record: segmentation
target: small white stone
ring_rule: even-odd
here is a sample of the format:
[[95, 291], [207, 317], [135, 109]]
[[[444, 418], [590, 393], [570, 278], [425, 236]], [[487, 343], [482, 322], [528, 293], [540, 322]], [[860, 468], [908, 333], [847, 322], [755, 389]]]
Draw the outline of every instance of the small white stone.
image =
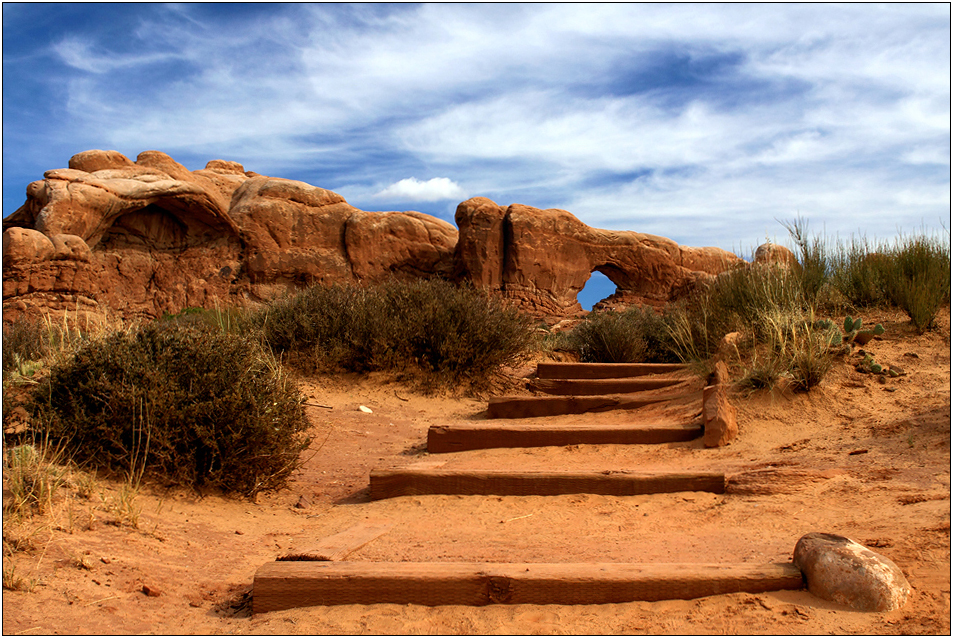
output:
[[363, 412], [370, 414], [374, 412], [368, 407], [363, 405], [360, 405], [358, 409]]

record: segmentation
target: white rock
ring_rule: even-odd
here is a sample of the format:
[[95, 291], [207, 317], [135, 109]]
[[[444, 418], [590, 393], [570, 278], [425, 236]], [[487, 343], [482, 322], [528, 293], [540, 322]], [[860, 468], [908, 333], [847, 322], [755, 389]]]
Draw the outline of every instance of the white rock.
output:
[[358, 409], [363, 412], [369, 414], [373, 413], [372, 408], [371, 410], [368, 406], [360, 405]]
[[897, 609], [904, 605], [910, 592], [910, 585], [898, 566], [889, 559], [846, 537], [816, 532], [803, 536], [796, 545], [793, 558], [794, 564], [802, 571], [810, 592], [820, 598], [844, 604], [863, 611], [889, 611]]

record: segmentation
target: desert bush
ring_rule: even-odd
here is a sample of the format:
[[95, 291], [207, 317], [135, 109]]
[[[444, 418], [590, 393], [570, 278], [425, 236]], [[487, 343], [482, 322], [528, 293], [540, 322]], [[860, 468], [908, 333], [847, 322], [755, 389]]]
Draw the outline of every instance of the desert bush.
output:
[[460, 287], [442, 280], [418, 280], [406, 282], [394, 280], [372, 286], [344, 285], [314, 286], [291, 297], [272, 303], [249, 321], [259, 327], [262, 339], [274, 352], [289, 356], [296, 365], [321, 369], [341, 369], [360, 372], [378, 370], [416, 368], [438, 384], [451, 385], [465, 379], [478, 383], [500, 365], [508, 362], [529, 347], [533, 340], [532, 326], [528, 318], [499, 300], [468, 287]]
[[807, 392], [819, 384], [832, 368], [834, 361], [830, 348], [831, 343], [825, 334], [806, 328], [795, 336], [790, 353], [790, 374], [793, 380], [793, 386], [795, 390]]
[[854, 310], [884, 306], [888, 301], [885, 292], [886, 269], [889, 265], [889, 259], [868, 242], [866, 238], [852, 238], [850, 243], [838, 242], [832, 251], [831, 262], [831, 283], [843, 296]]
[[159, 321], [134, 332], [121, 331], [89, 343], [68, 360], [53, 366], [47, 380], [36, 390], [32, 406], [36, 421], [53, 441], [61, 441], [78, 463], [132, 476], [140, 469], [173, 483], [196, 487], [207, 486], [251, 496], [262, 490], [281, 488], [299, 462], [299, 455], [309, 442], [304, 432], [307, 427], [300, 394], [267, 352], [251, 339]]
[[951, 281], [950, 276], [950, 246], [948, 240], [921, 235], [900, 238], [888, 253], [882, 265], [886, 293], [891, 302], [905, 311], [920, 334], [931, 328], [940, 306], [950, 302]]
[[622, 312], [608, 311], [590, 313], [584, 321], [574, 327], [568, 334], [565, 340], [566, 345], [577, 353], [581, 361], [613, 363], [642, 362], [671, 362], [679, 360], [674, 350], [675, 346], [664, 317], [656, 313], [651, 308], [633, 307]]

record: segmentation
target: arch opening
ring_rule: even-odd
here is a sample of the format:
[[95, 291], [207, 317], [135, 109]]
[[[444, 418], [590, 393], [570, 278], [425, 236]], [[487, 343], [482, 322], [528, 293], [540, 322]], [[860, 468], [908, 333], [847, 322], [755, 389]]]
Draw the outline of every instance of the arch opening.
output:
[[598, 269], [595, 269], [592, 273], [584, 286], [577, 295], [577, 300], [584, 310], [591, 311], [594, 305], [616, 293], [617, 286], [611, 279]]

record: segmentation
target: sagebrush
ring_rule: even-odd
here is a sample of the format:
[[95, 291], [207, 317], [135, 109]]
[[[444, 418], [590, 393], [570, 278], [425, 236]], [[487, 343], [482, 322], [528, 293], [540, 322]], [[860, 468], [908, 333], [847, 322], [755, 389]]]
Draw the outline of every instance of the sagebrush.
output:
[[434, 383], [450, 386], [465, 380], [479, 384], [501, 365], [513, 361], [533, 343], [532, 323], [530, 319], [501, 300], [471, 288], [440, 280], [393, 281], [370, 286], [350, 285], [317, 285], [285, 299], [274, 302], [249, 320], [258, 325], [262, 339], [272, 350], [298, 365], [318, 369], [340, 369], [359, 372], [394, 369], [422, 371]]
[[266, 350], [249, 338], [160, 321], [133, 332], [120, 331], [86, 345], [69, 360], [54, 366], [33, 398], [34, 423], [53, 441], [60, 442], [76, 462], [95, 468], [106, 468], [129, 477], [140, 470], [167, 482], [195, 487], [206, 486], [247, 495], [284, 486], [309, 442], [301, 395]]
[[561, 341], [564, 347], [576, 352], [582, 362], [619, 363], [666, 362], [677, 362], [676, 347], [665, 319], [651, 308], [633, 307], [621, 312], [611, 311], [594, 312], [589, 314], [584, 321], [576, 325]]

